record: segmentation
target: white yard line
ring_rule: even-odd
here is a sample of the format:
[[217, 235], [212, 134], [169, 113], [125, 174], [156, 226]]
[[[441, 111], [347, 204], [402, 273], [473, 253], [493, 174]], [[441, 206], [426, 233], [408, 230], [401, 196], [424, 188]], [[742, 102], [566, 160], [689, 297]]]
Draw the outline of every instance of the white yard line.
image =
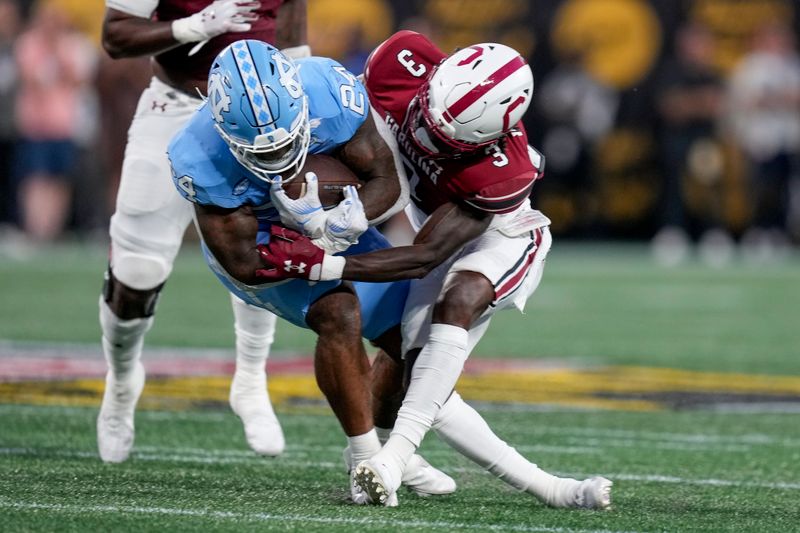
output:
[[[800, 447], [800, 439], [779, 437], [762, 433], [753, 433], [738, 435], [729, 435], [694, 433], [678, 433], [619, 429], [537, 425], [529, 427], [518, 426], [513, 429], [518, 434], [533, 439], [540, 435], [556, 435], [568, 437], [568, 445], [522, 445], [515, 446], [520, 452], [549, 452], [573, 454], [595, 454], [603, 448], [614, 447], [629, 448], [644, 444], [652, 448], [679, 451], [701, 451], [744, 452], [751, 451], [752, 447], [768, 445], [791, 447]], [[145, 420], [188, 420], [211, 423], [230, 421], [235, 416], [229, 413], [210, 411], [154, 411], [142, 410], [137, 413], [137, 418]], [[81, 415], [97, 412], [98, 408], [89, 407], [0, 404], [0, 412], [31, 414], [50, 412]], [[281, 416], [291, 419], [318, 419], [323, 414], [287, 413]], [[292, 446], [302, 448], [303, 444]]]
[[[736, 435], [728, 435], [693, 433], [675, 433], [633, 430], [567, 427], [559, 427], [539, 425], [526, 433], [531, 435], [546, 434], [601, 438], [602, 439], [609, 438], [628, 439], [648, 441], [655, 441], [659, 443], [669, 442], [691, 444], [717, 444], [744, 445], [767, 445], [800, 446], [800, 439], [782, 438], [760, 433]], [[525, 433], [525, 428], [516, 428], [521, 433]]]
[[205, 509], [182, 509], [163, 507], [124, 506], [104, 505], [79, 505], [47, 504], [31, 502], [15, 501], [0, 497], [0, 508], [15, 510], [31, 510], [81, 514], [86, 512], [116, 514], [183, 516], [207, 518], [223, 521], [227, 520], [259, 522], [290, 522], [370, 526], [412, 527], [416, 528], [453, 530], [508, 531], [540, 533], [634, 533], [632, 532], [614, 532], [607, 530], [581, 529], [505, 524], [481, 524], [444, 521], [406, 520], [394, 518], [384, 519], [368, 517], [359, 518], [353, 517], [321, 517], [313, 515], [289, 514], [254, 513], [209, 510]]
[[[267, 467], [274, 465], [282, 468], [287, 467], [302, 469], [320, 468], [344, 470], [343, 462], [300, 460], [299, 454], [286, 453], [283, 457], [276, 459], [260, 457], [251, 452], [245, 452], [238, 450], [217, 450], [209, 451], [198, 449], [176, 449], [153, 447], [144, 447], [135, 449], [133, 456], [134, 461], [165, 461], [194, 464], [248, 464]], [[729, 480], [709, 478], [699, 479], [660, 474], [614, 473], [600, 473], [612, 480], [707, 486], [774, 489], [781, 490], [800, 490], [800, 482], [766, 482]], [[0, 448], [0, 455], [50, 457], [89, 459], [99, 458], [95, 452], [21, 448]], [[449, 472], [470, 473], [482, 472], [476, 467], [450, 467], [439, 465]], [[555, 475], [582, 478], [589, 474], [577, 472], [551, 472]]]

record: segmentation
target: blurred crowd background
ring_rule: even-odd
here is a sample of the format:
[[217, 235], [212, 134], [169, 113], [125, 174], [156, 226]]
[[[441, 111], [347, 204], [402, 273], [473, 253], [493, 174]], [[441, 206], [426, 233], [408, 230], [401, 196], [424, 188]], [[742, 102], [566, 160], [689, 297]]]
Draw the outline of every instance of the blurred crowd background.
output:
[[[530, 59], [536, 83], [534, 103], [525, 120], [531, 140], [547, 157], [546, 178], [534, 187], [534, 205], [551, 216], [555, 235], [575, 240], [612, 239], [650, 241], [655, 257], [664, 264], [676, 264], [695, 253], [710, 263], [721, 265], [739, 255], [763, 262], [782, 257], [800, 242], [800, 1], [791, 0], [309, 0], [309, 40], [314, 54], [334, 57], [359, 74], [370, 49], [398, 28], [414, 29], [431, 37], [445, 52], [480, 41], [498, 41], [515, 47]], [[111, 61], [99, 46], [104, 0], [0, 0], [0, 252], [60, 240], [105, 238], [118, 182], [127, 129], [140, 92], [151, 76], [147, 59]]]

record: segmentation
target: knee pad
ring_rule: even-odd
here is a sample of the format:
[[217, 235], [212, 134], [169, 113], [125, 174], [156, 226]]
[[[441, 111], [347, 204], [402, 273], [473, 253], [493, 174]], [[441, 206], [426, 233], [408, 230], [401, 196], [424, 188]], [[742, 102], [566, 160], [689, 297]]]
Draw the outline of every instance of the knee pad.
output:
[[165, 259], [157, 255], [147, 255], [122, 249], [116, 248], [112, 254], [111, 265], [115, 278], [128, 287], [142, 291], [155, 289], [165, 282], [171, 271], [172, 265]]
[[109, 306], [109, 311], [114, 314], [121, 320], [129, 320], [153, 317], [164, 282], [154, 288], [141, 291], [128, 288], [118, 280], [115, 283], [116, 276], [109, 267], [105, 274], [101, 298], [101, 308], [105, 305]]

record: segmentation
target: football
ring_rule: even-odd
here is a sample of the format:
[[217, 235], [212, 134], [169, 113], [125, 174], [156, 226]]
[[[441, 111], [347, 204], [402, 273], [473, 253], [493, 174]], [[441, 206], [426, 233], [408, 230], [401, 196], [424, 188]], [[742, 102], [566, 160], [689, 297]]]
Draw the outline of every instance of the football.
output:
[[306, 190], [305, 172], [314, 172], [318, 178], [318, 190], [320, 201], [325, 209], [335, 207], [344, 198], [343, 191], [347, 185], [354, 185], [358, 190], [363, 184], [349, 168], [337, 159], [330, 156], [309, 154], [301, 171], [295, 178], [282, 186], [289, 198], [296, 199], [305, 194]]

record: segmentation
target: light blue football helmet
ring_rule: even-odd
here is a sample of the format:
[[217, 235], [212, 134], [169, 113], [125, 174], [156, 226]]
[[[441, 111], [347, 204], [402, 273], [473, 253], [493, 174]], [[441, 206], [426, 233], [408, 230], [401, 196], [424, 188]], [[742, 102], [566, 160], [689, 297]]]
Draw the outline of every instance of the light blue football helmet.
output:
[[238, 161], [259, 178], [271, 183], [278, 174], [284, 183], [296, 176], [304, 164], [310, 140], [310, 130], [307, 98], [304, 92], [296, 65], [275, 47], [257, 40], [239, 40], [224, 48], [214, 60], [209, 73], [207, 106], [215, 122], [215, 127]]

